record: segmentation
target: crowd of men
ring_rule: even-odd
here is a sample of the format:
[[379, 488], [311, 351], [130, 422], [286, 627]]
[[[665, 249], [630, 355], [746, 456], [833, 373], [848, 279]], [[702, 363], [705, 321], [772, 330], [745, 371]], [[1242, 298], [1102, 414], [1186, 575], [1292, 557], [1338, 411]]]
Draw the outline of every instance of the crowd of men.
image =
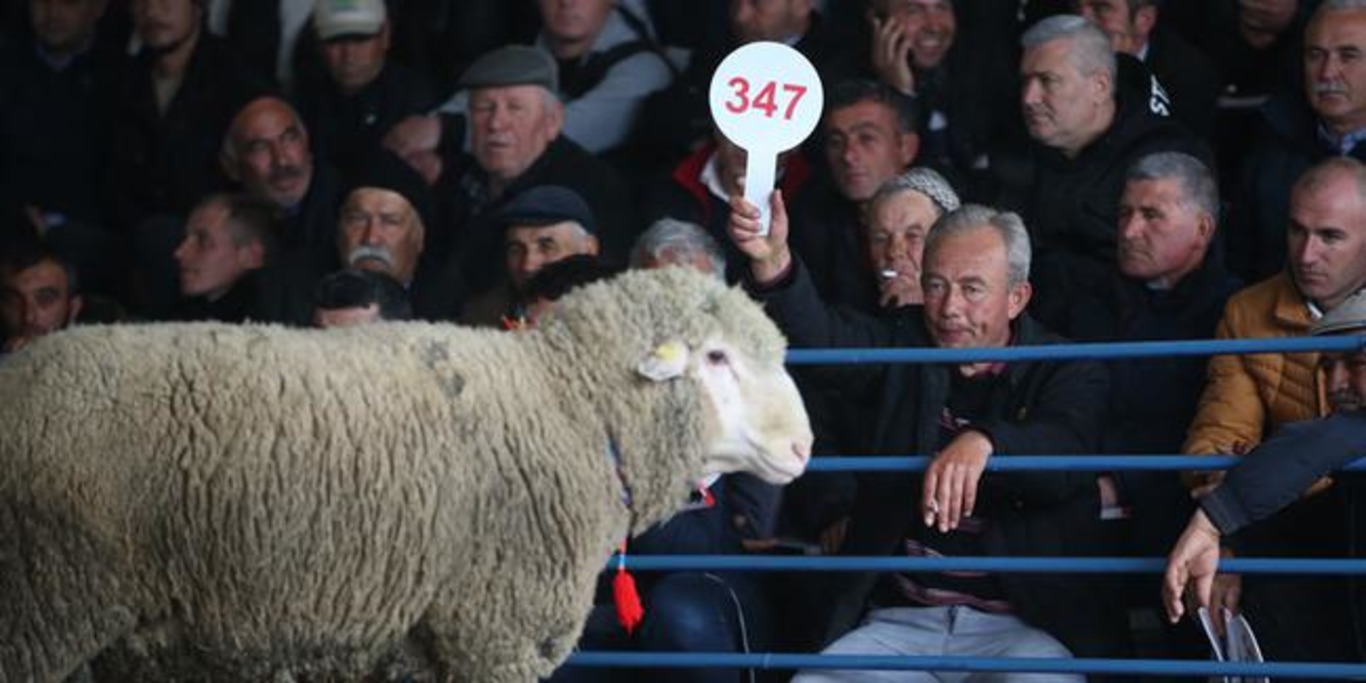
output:
[[[569, 289], [628, 267], [692, 266], [748, 289], [797, 346], [1001, 347], [1058, 343], [1361, 334], [1366, 319], [1366, 181], [1366, 0], [1024, 0], [707, 0], [18, 0], [0, 12], [0, 358], [73, 323], [208, 320], [326, 327], [406, 318], [526, 330]], [[1164, 586], [1174, 615], [1188, 575], [1204, 603], [1246, 613], [1270, 659], [1355, 660], [1366, 654], [1349, 579], [1212, 576], [1215, 556], [1343, 556], [1353, 548], [1354, 496], [1341, 477], [1319, 478], [1363, 441], [1360, 359], [1307, 352], [1235, 356], [806, 368], [798, 376], [824, 454], [934, 455], [924, 474], [811, 474], [781, 492], [740, 475], [709, 484], [692, 510], [637, 540], [631, 552], [798, 552], [889, 556], [1165, 554], [1202, 499]], [[633, 633], [594, 613], [584, 647], [742, 651], [790, 648], [849, 654], [1118, 657], [1135, 653], [1131, 616], [1161, 608], [1157, 580], [1014, 574], [908, 572], [785, 576], [675, 572], [642, 582], [647, 620]], [[812, 62], [826, 86], [822, 120], [812, 140], [780, 155], [767, 232], [743, 196], [746, 153], [712, 126], [706, 98], [712, 69], [734, 47], [758, 40], [787, 43]], [[1292, 472], [1273, 496], [1249, 473], [987, 472], [990, 459], [1028, 454], [1250, 454], [1248, 472]], [[948, 680], [930, 672], [803, 671], [796, 680]], [[1201, 656], [1196, 631], [1176, 626], [1143, 646], [1156, 654]], [[696, 668], [653, 675], [656, 680], [731, 681], [754, 673]], [[1310, 464], [1254, 465], [1297, 448], [1326, 452]], [[557, 680], [605, 679], [621, 671], [566, 668]], [[1035, 674], [1022, 681], [1080, 680], [1080, 676]]]

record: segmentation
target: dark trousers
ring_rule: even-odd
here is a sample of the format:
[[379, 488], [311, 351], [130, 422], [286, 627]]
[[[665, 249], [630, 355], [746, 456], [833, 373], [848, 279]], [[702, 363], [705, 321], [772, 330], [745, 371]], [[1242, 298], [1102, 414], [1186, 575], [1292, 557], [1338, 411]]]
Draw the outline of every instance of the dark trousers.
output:
[[[754, 581], [759, 576], [677, 573], [665, 576], [652, 584], [642, 597], [645, 608], [644, 621], [629, 636], [618, 622], [613, 604], [599, 605], [592, 610], [579, 644], [580, 651], [621, 650], [674, 652], [720, 652], [735, 653], [767, 651], [769, 625], [768, 610]], [[552, 683], [608, 683], [646, 680], [670, 683], [734, 682], [751, 680], [748, 670], [703, 668], [634, 670], [621, 668], [598, 668], [563, 666], [548, 680]]]

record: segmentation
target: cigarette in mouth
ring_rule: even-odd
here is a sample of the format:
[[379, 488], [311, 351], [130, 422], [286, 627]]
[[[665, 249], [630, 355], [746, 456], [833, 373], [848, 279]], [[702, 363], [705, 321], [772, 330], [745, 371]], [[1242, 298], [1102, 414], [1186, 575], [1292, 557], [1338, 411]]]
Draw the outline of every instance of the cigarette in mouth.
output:
[[883, 279], [892, 279], [898, 276], [898, 272], [895, 270], [889, 269], [879, 270], [879, 276]]

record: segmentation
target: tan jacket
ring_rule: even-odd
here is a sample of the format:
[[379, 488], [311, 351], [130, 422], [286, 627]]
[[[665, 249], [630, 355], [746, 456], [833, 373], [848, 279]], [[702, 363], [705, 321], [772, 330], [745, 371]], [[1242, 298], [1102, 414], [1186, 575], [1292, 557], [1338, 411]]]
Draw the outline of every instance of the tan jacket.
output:
[[[1185, 453], [1202, 454], [1242, 452], [1260, 443], [1263, 437], [1282, 424], [1327, 415], [1327, 400], [1317, 372], [1318, 353], [1213, 355], [1208, 365], [1206, 386], [1201, 398], [1184, 447]], [[1227, 339], [1306, 336], [1311, 319], [1307, 305], [1287, 274], [1283, 273], [1237, 292], [1226, 304], [1224, 315], [1216, 330], [1216, 337]]]

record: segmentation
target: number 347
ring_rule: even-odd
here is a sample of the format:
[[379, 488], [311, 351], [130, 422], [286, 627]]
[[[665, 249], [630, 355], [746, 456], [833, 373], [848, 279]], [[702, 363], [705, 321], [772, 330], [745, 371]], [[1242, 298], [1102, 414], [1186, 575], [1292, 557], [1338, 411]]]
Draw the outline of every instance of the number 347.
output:
[[[762, 110], [767, 118], [772, 118], [778, 110], [777, 95], [779, 84], [771, 81], [766, 83], [751, 100], [750, 95], [750, 83], [746, 78], [737, 76], [726, 82], [733, 90], [734, 99], [725, 103], [726, 110], [736, 114], [741, 114], [750, 109]], [[797, 105], [807, 91], [807, 86], [788, 83], [782, 83], [781, 88], [784, 93], [791, 93], [792, 97], [787, 103], [782, 117], [786, 120], [791, 120]]]

